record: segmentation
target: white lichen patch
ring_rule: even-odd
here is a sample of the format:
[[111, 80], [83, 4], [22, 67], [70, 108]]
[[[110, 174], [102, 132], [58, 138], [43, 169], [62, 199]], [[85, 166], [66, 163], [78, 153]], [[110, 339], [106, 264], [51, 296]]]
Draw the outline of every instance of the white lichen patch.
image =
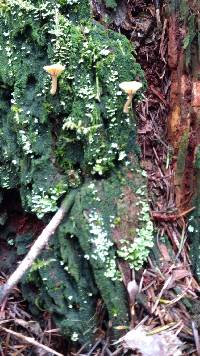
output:
[[89, 231], [90, 241], [91, 245], [92, 243], [93, 251], [90, 257], [104, 265], [105, 269], [104, 275], [109, 278], [113, 280], [119, 279], [119, 272], [117, 271], [115, 255], [112, 259], [110, 256], [110, 252], [113, 247], [113, 242], [110, 240], [108, 231], [105, 227], [104, 221], [102, 216], [100, 212], [96, 209], [92, 209], [89, 214], [87, 218], [89, 226]]
[[74, 342], [78, 341], [79, 337], [79, 336], [77, 332], [73, 332], [73, 334], [71, 336], [71, 341], [75, 341]]
[[48, 191], [43, 190], [42, 188], [36, 189], [33, 188], [31, 193], [28, 197], [28, 202], [31, 207], [32, 212], [36, 213], [37, 217], [41, 218], [47, 213], [56, 211], [58, 209], [57, 204], [58, 199], [66, 192], [67, 188], [67, 184], [63, 183], [62, 184], [56, 184], [58, 185], [52, 188], [51, 189], [50, 187]]
[[81, 1], [79, 0], [66, 0], [66, 4], [71, 5], [77, 4]]
[[[130, 236], [130, 240], [121, 240], [122, 246], [120, 250], [118, 250], [118, 255], [127, 261], [132, 269], [138, 270], [142, 267], [148, 256], [151, 248], [153, 247], [153, 224], [150, 219], [148, 202], [144, 201], [140, 201], [139, 204], [141, 209], [140, 210], [138, 219], [140, 227], [136, 229], [136, 233], [135, 236]], [[133, 240], [133, 242], [130, 241]]]
[[92, 242], [94, 248], [92, 257], [95, 259], [100, 259], [103, 263], [106, 262], [106, 259], [109, 254], [109, 250], [112, 245], [113, 247], [113, 243], [108, 239], [108, 233], [105, 228], [104, 225], [103, 219], [100, 213], [95, 209], [93, 209], [88, 216], [88, 221], [90, 229], [89, 231], [92, 236], [91, 240], [91, 244]]

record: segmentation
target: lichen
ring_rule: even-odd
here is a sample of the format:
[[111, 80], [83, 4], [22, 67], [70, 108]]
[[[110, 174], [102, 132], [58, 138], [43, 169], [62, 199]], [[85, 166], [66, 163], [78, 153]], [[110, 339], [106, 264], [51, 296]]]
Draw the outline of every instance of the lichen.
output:
[[138, 217], [139, 222], [138, 226], [135, 231], [133, 238], [133, 243], [129, 240], [124, 240], [122, 237], [121, 242], [122, 245], [117, 254], [129, 263], [131, 269], [139, 270], [142, 267], [148, 256], [150, 251], [154, 244], [153, 240], [155, 235], [153, 234], [154, 230], [152, 221], [150, 220], [149, 207], [148, 203], [142, 200], [137, 204], [141, 205], [141, 209]]
[[[130, 264], [130, 268], [139, 269], [147, 256], [153, 240], [152, 225], [149, 220], [149, 208], [147, 204], [146, 178], [142, 176], [135, 156], [129, 158], [127, 167], [113, 172], [111, 176], [100, 180], [90, 179], [79, 188], [74, 204], [69, 215], [60, 226], [47, 250], [43, 252], [39, 259], [33, 266], [23, 284], [23, 292], [31, 308], [35, 312], [35, 306], [40, 309], [47, 309], [53, 314], [53, 318], [64, 334], [73, 339], [74, 333], [78, 334], [79, 341], [84, 342], [92, 337], [92, 332], [97, 322], [95, 315], [95, 302], [99, 292], [108, 310], [109, 318], [115, 326], [128, 324], [128, 310], [126, 292], [121, 282], [122, 276], [118, 269], [119, 250], [123, 252], [123, 246], [128, 245], [132, 249], [128, 256], [123, 256]], [[16, 240], [19, 252], [21, 250], [22, 238], [18, 236]], [[81, 320], [81, 323], [76, 324], [72, 323], [72, 319]], [[34, 282], [34, 288], [32, 294], [28, 293]], [[83, 330], [88, 330], [87, 334], [83, 335]], [[137, 177], [133, 183], [132, 176]]]

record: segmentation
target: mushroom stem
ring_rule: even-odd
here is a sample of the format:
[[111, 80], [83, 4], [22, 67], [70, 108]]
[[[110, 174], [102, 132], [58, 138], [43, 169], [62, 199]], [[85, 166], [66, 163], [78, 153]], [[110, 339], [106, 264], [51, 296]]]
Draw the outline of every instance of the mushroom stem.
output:
[[124, 106], [123, 112], [126, 113], [128, 113], [129, 109], [129, 107], [131, 104], [133, 98], [133, 94], [128, 94], [127, 100]]
[[55, 95], [57, 90], [57, 76], [56, 75], [52, 75], [52, 80], [50, 93], [52, 94], [50, 95]]

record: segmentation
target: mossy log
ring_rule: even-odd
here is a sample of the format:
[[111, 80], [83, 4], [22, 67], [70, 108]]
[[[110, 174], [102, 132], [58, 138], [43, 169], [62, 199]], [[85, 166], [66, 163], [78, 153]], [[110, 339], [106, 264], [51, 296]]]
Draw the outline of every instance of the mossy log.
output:
[[[99, 321], [98, 303], [99, 297], [104, 303], [108, 314], [106, 319], [112, 321], [115, 326], [125, 325], [129, 322], [127, 293], [122, 280], [123, 265], [129, 273], [132, 268], [139, 269], [145, 260], [152, 245], [153, 227], [149, 215], [145, 173], [139, 167], [139, 152], [136, 142], [136, 122], [131, 110], [128, 114], [122, 113], [126, 97], [118, 88], [121, 81], [141, 80], [145, 89], [144, 73], [136, 62], [134, 49], [125, 36], [106, 29], [92, 19], [92, 10], [88, 1], [69, 0], [45, 1], [5, 0], [0, 5], [0, 25], [3, 30], [0, 35], [0, 54], [1, 58], [0, 77], [0, 150], [1, 154], [0, 177], [0, 187], [5, 198], [8, 190], [13, 189], [19, 191], [23, 211], [35, 215], [45, 223], [49, 221], [51, 213], [57, 210], [61, 198], [75, 187], [79, 190], [70, 214], [62, 224], [54, 237], [22, 281], [22, 290], [31, 310], [38, 315], [44, 310], [48, 310], [63, 333], [73, 341], [85, 342], [93, 337]], [[11, 229], [18, 255], [24, 255], [33, 240], [35, 229], [23, 229], [19, 227]], [[50, 95], [51, 77], [44, 71], [43, 66], [59, 63], [65, 66], [65, 70], [58, 78], [58, 87], [55, 96]], [[8, 222], [1, 222], [5, 240], [9, 235]], [[107, 6], [114, 6], [115, 1], [106, 1]], [[139, 98], [141, 94], [136, 94], [135, 101]]]

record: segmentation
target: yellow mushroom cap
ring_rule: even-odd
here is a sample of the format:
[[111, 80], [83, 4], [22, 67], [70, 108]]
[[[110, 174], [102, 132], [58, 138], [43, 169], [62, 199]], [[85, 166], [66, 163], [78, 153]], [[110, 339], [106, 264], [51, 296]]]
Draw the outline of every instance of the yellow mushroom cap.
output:
[[66, 67], [62, 65], [58, 63], [59, 64], [47, 65], [49, 66], [45, 66], [42, 68], [52, 76], [58, 76], [65, 68]]
[[123, 82], [119, 84], [120, 89], [121, 89], [126, 93], [130, 95], [130, 94], [134, 94], [142, 87], [142, 83], [141, 82], [133, 81], [126, 81], [128, 82]]

